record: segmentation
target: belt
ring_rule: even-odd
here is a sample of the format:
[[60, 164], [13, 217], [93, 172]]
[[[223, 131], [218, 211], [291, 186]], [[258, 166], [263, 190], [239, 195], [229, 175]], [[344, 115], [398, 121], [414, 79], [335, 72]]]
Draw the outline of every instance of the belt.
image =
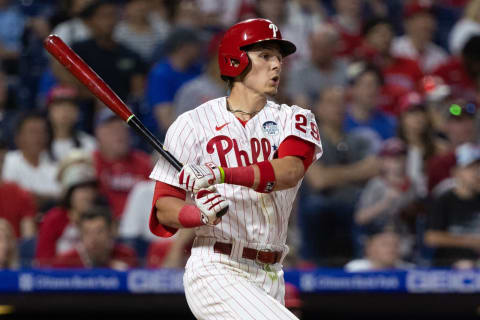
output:
[[[260, 264], [274, 264], [279, 262], [282, 256], [282, 252], [278, 251], [273, 251], [268, 249], [260, 250], [244, 247], [242, 254], [242, 258], [253, 260]], [[232, 244], [230, 243], [215, 242], [214, 247], [214, 252], [223, 254], [230, 255], [232, 250]]]

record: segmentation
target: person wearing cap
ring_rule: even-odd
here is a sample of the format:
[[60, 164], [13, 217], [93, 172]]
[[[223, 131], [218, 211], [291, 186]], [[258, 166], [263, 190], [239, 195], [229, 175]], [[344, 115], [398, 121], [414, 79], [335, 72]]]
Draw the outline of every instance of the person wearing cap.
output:
[[147, 69], [147, 65], [137, 54], [116, 41], [113, 37], [113, 33], [119, 19], [117, 2], [112, 0], [94, 0], [86, 9], [88, 13], [86, 20], [91, 32], [91, 38], [86, 40], [77, 42], [72, 44], [72, 48], [114, 91], [122, 100], [142, 98], [144, 93], [144, 80]]
[[173, 102], [175, 95], [180, 87], [187, 82], [201, 74], [201, 69], [199, 62], [201, 47], [201, 40], [197, 31], [193, 29], [183, 27], [179, 27], [172, 30], [165, 41], [162, 45], [164, 55], [153, 67], [148, 75], [146, 95], [148, 109], [143, 116], [145, 126], [149, 128], [153, 133], [162, 134], [175, 119], [175, 115]]
[[392, 53], [393, 55], [415, 60], [422, 69], [423, 73], [430, 73], [440, 65], [447, 61], [448, 56], [445, 50], [432, 42], [436, 29], [436, 18], [434, 14], [434, 5], [432, 0], [414, 0], [414, 1], [406, 2], [404, 6], [404, 22], [405, 34], [394, 39], [392, 46]]
[[98, 113], [95, 125], [95, 134], [98, 143], [97, 147], [92, 156], [101, 194], [107, 199], [115, 220], [120, 219], [123, 213], [128, 196], [133, 187], [139, 182], [148, 179], [152, 166], [150, 156], [146, 153], [131, 146], [131, 141], [129, 129], [122, 119], [115, 115], [109, 109], [105, 108]]
[[37, 246], [35, 252], [35, 265], [39, 267], [47, 267], [51, 265], [52, 261], [56, 254], [67, 251], [73, 247], [79, 239], [78, 226], [78, 222], [82, 213], [93, 205], [99, 198], [95, 170], [90, 156], [79, 150], [73, 152], [61, 162], [59, 172], [57, 178], [62, 188], [61, 204], [51, 209], [44, 215], [40, 224], [37, 241]]
[[444, 193], [434, 200], [429, 213], [428, 225], [424, 237], [425, 244], [434, 248], [433, 259], [433, 266], [451, 266], [460, 260], [466, 260], [475, 261], [479, 259], [480, 239], [478, 235], [480, 231], [480, 146], [470, 143], [465, 143], [455, 148], [455, 157], [456, 163], [452, 170], [454, 185], [452, 189]]
[[416, 198], [416, 191], [406, 173], [406, 146], [399, 138], [392, 138], [385, 141], [379, 153], [381, 160], [381, 171], [380, 175], [369, 180], [360, 197], [354, 217], [355, 222], [358, 227], [359, 232], [357, 241], [360, 248], [362, 247], [364, 240], [364, 235], [374, 230], [382, 229], [388, 226], [394, 226], [402, 231], [402, 238], [407, 241], [409, 237], [408, 230], [405, 221], [402, 216], [413, 203]]
[[362, 258], [356, 259], [349, 262], [344, 267], [345, 271], [350, 272], [378, 271], [387, 270], [403, 270], [413, 268], [414, 264], [402, 260], [401, 243], [401, 235], [392, 228], [388, 227], [388, 228], [377, 230], [368, 234], [365, 246], [365, 253]]
[[223, 33], [218, 33], [211, 38], [207, 48], [207, 62], [206, 69], [202, 74], [195, 78], [188, 81], [179, 88], [175, 95], [173, 104], [176, 117], [185, 112], [190, 110], [195, 106], [202, 104], [212, 99], [226, 95], [226, 88], [220, 77], [220, 72], [218, 64], [218, 47], [223, 36]]
[[[455, 165], [455, 149], [461, 144], [469, 142], [474, 142], [476, 138], [476, 125], [475, 118], [477, 111], [477, 107], [475, 103], [457, 99], [453, 101], [447, 109], [446, 122], [446, 127], [447, 147], [445, 151], [431, 158], [427, 165], [428, 187], [429, 191], [435, 196], [444, 191], [445, 187], [448, 188], [450, 184], [447, 179], [452, 175], [450, 171]], [[446, 181], [442, 184], [445, 179]]]
[[8, 221], [12, 228], [14, 237], [17, 239], [26, 239], [31, 238], [35, 235], [36, 227], [35, 221], [34, 221], [37, 210], [35, 200], [32, 194], [14, 182], [8, 182], [3, 180], [1, 175], [4, 159], [7, 152], [7, 146], [6, 142], [0, 139], [0, 217]]
[[52, 88], [47, 98], [47, 102], [48, 118], [52, 127], [52, 132], [53, 136], [52, 143], [52, 150], [56, 161], [61, 161], [74, 149], [81, 149], [87, 152], [92, 152], [96, 147], [96, 142], [94, 137], [82, 131], [77, 130], [76, 126], [79, 116], [79, 109], [77, 101], [77, 92], [74, 88], [66, 86], [57, 86]]
[[467, 5], [463, 9], [463, 14], [462, 16], [451, 29], [449, 36], [448, 43], [450, 51], [453, 55], [460, 55], [465, 45], [472, 36], [480, 35], [480, 0], [470, 0]]

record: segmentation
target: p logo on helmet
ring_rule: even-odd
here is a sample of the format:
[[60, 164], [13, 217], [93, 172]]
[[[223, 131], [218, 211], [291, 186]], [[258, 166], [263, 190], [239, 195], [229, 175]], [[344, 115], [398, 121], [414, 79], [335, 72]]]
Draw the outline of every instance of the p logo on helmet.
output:
[[219, 49], [218, 61], [221, 75], [234, 78], [240, 75], [247, 67], [249, 63], [249, 59], [244, 47], [261, 42], [274, 41], [279, 44], [283, 57], [290, 55], [296, 51], [295, 45], [291, 42], [283, 39], [279, 29], [271, 20], [260, 19], [251, 19], [240, 22], [236, 24], [227, 30], [220, 44]]

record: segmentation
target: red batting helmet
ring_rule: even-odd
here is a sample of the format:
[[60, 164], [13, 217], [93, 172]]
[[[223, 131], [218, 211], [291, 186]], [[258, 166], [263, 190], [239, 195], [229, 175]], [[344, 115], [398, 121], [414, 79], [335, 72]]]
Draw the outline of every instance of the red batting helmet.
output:
[[[259, 19], [250, 19], [237, 23], [227, 30], [220, 44], [218, 59], [220, 70], [222, 76], [234, 77], [238, 76], [245, 70], [249, 63], [249, 59], [247, 53], [242, 49], [246, 46], [265, 41], [274, 41], [279, 44], [283, 57], [288, 56], [296, 51], [295, 45], [289, 41], [283, 39], [279, 29], [271, 20], [257, 18]], [[231, 59], [239, 63], [238, 65], [233, 65]]]

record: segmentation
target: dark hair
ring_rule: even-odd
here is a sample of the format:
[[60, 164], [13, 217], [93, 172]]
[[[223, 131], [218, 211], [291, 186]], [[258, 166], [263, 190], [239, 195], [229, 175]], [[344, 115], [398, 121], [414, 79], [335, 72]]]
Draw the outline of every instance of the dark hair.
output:
[[200, 44], [201, 40], [200, 36], [197, 31], [191, 28], [181, 27], [177, 27], [170, 32], [163, 44], [163, 51], [166, 55], [171, 54], [175, 52], [180, 48], [188, 44]]
[[39, 119], [44, 121], [46, 125], [47, 131], [47, 149], [49, 157], [55, 162], [56, 158], [53, 153], [52, 145], [53, 141], [53, 130], [51, 124], [46, 116], [44, 112], [35, 110], [31, 111], [28, 111], [20, 115], [16, 123], [15, 132], [15, 138], [19, 135], [25, 123], [31, 120]]
[[84, 19], [88, 19], [92, 17], [97, 11], [98, 9], [104, 5], [112, 5], [117, 6], [117, 2], [113, 0], [95, 0], [88, 5], [79, 13], [79, 17]]
[[0, 138], [0, 150], [6, 150], [8, 149], [8, 145], [6, 141], [1, 137]]
[[[89, 181], [78, 184], [73, 186], [68, 189], [60, 200], [60, 201], [59, 205], [64, 208], [68, 210], [72, 209], [72, 196], [74, 191], [78, 188], [87, 186], [98, 187], [98, 181], [92, 180], [93, 181]], [[98, 203], [103, 203], [100, 196], [93, 202]]]
[[[424, 148], [424, 152], [423, 159], [424, 161], [430, 159], [435, 153], [434, 134], [434, 130], [430, 118], [425, 110], [425, 116], [428, 121], [426, 126], [424, 130], [421, 134], [420, 138]], [[408, 111], [403, 113], [399, 116], [399, 120], [397, 130], [397, 136], [403, 141], [408, 144], [406, 137], [406, 131], [403, 124], [402, 120], [404, 116]]]
[[365, 37], [369, 32], [377, 26], [383, 24], [389, 25], [393, 32], [394, 28], [392, 24], [388, 19], [384, 18], [375, 17], [367, 21], [363, 27], [362, 31], [362, 35]]
[[105, 221], [108, 227], [111, 227], [113, 223], [112, 215], [109, 207], [107, 206], [99, 205], [95, 205], [81, 214], [80, 217], [79, 221], [79, 225], [86, 221], [90, 221], [94, 219], [101, 218]]
[[350, 85], [355, 85], [358, 80], [362, 76], [367, 73], [374, 73], [377, 78], [381, 87], [384, 83], [384, 77], [382, 71], [375, 65], [371, 63], [364, 61], [359, 61], [350, 64], [348, 68], [347, 73], [348, 80]]

